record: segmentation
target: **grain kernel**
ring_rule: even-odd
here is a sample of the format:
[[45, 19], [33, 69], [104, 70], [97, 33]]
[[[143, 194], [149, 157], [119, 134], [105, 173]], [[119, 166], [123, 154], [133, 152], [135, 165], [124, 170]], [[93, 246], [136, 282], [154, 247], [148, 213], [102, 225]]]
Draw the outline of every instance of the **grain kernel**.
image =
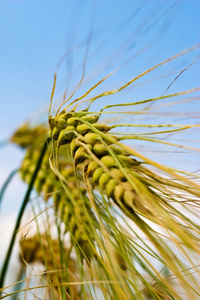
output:
[[100, 178], [99, 181], [99, 185], [100, 187], [104, 187], [105, 184], [107, 184], [110, 178], [110, 177], [107, 173], [103, 173]]
[[84, 142], [89, 144], [91, 145], [95, 145], [97, 142], [99, 138], [99, 135], [95, 133], [87, 133], [84, 137]]
[[78, 121], [76, 117], [71, 117], [67, 120], [67, 124], [70, 126], [75, 126], [76, 127], [78, 125], [79, 121], [79, 119]]
[[133, 207], [133, 204], [135, 199], [135, 195], [133, 191], [125, 191], [123, 197], [125, 204], [130, 207]]
[[104, 171], [103, 170], [100, 166], [99, 168], [97, 168], [94, 172], [92, 177], [92, 181], [93, 183], [97, 183], [100, 177]]
[[103, 156], [101, 159], [102, 163], [103, 163], [109, 168], [114, 167], [115, 166], [115, 162], [114, 158], [108, 155], [107, 156]]
[[80, 124], [82, 125], [78, 125], [76, 128], [76, 131], [79, 133], [84, 135], [85, 134], [89, 131], [91, 130], [89, 126], [85, 124]]
[[120, 184], [118, 185], [116, 185], [114, 191], [114, 196], [116, 199], [117, 200], [121, 201], [123, 198], [124, 191], [125, 191], [122, 185]]
[[106, 193], [108, 197], [112, 197], [114, 192], [115, 187], [117, 183], [116, 180], [112, 179], [107, 183], [106, 188]]
[[108, 153], [107, 149], [104, 145], [100, 143], [95, 143], [97, 144], [94, 144], [93, 148], [93, 152], [98, 156], [103, 156], [107, 154]]
[[67, 126], [66, 128], [61, 131], [59, 135], [58, 140], [59, 145], [63, 145], [72, 140], [74, 136], [75, 127], [73, 126]]
[[119, 180], [124, 180], [125, 178], [124, 174], [117, 168], [113, 168], [110, 172], [111, 172], [112, 177]]
[[92, 125], [98, 130], [104, 132], [108, 132], [110, 130], [109, 126], [105, 125], [105, 124], [96, 123]]
[[56, 127], [53, 128], [52, 136], [54, 140], [57, 140], [60, 132], [60, 130]]
[[88, 166], [87, 171], [88, 176], [91, 176], [92, 174], [95, 170], [96, 169], [100, 166], [99, 165], [96, 161], [91, 161]]
[[99, 117], [96, 115], [88, 115], [81, 117], [81, 119], [90, 123], [96, 123], [98, 121]]
[[64, 129], [66, 126], [66, 120], [61, 117], [60, 117], [56, 119], [55, 124], [56, 128], [60, 130]]

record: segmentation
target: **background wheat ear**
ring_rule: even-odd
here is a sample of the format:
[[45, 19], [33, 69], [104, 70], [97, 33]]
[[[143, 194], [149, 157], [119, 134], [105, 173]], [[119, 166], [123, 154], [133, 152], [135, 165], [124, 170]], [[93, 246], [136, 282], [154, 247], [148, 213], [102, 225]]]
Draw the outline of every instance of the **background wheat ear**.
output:
[[27, 148], [33, 145], [41, 142], [44, 139], [47, 134], [47, 127], [45, 124], [41, 124], [37, 126], [33, 126], [28, 122], [26, 122], [14, 132], [10, 139], [11, 142], [16, 144], [23, 148]]
[[[43, 270], [41, 278], [46, 284], [50, 294], [53, 292], [57, 299], [62, 299], [62, 294], [64, 289], [65, 297], [67, 299], [79, 299], [80, 289], [78, 283], [80, 280], [77, 270], [77, 265], [75, 260], [69, 256], [69, 249], [60, 244], [59, 240], [54, 240], [50, 237], [44, 236], [39, 236], [37, 235], [30, 238], [27, 238], [20, 241], [20, 253], [22, 262], [27, 266], [33, 265], [34, 269], [34, 264], [39, 263], [43, 265], [44, 272]], [[61, 257], [64, 257], [64, 260], [68, 260], [67, 266], [66, 268], [65, 262], [62, 261]], [[63, 287], [63, 282], [65, 284]]]
[[[53, 198], [56, 213], [62, 220], [66, 227], [65, 232], [70, 232], [71, 236], [71, 241], [74, 245], [82, 258], [86, 257], [90, 262], [92, 252], [88, 243], [88, 235], [92, 243], [94, 243], [94, 238], [92, 238], [90, 233], [87, 215], [92, 215], [91, 209], [81, 197], [86, 198], [86, 192], [84, 184], [77, 184], [72, 163], [67, 153], [67, 149], [62, 149], [56, 159], [57, 176], [53, 171], [54, 169], [50, 162], [52, 147], [49, 142], [49, 148], [46, 152], [37, 177], [34, 184], [34, 187], [38, 195], [42, 196], [46, 202], [49, 198]], [[26, 152], [19, 171], [22, 179], [28, 184], [30, 183], [35, 167], [35, 163], [38, 159], [41, 151], [41, 139], [48, 134], [47, 128], [42, 125], [38, 125], [35, 127], [30, 128], [25, 124], [16, 131], [11, 140], [19, 145], [27, 148]], [[25, 137], [21, 132], [25, 130], [26, 132]], [[26, 141], [26, 146], [24, 142], [24, 137]], [[31, 145], [30, 141], [34, 141]], [[66, 178], [63, 182], [62, 178]], [[95, 222], [95, 218], [93, 218], [93, 222]]]

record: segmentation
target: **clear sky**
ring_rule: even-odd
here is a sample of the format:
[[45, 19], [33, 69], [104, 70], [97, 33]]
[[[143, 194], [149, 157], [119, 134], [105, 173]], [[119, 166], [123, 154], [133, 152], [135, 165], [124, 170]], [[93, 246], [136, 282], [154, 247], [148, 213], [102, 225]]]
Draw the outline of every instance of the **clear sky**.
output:
[[[177, 1], [155, 0], [96, 0], [53, 1], [37, 0], [0, 0], [0, 96], [1, 105], [0, 128], [0, 141], [8, 138], [17, 127], [29, 118], [36, 119], [42, 116], [46, 119], [53, 81], [53, 77], [58, 63], [64, 53], [69, 49], [73, 49], [63, 62], [58, 72], [58, 81], [56, 90], [55, 99], [60, 99], [66, 87], [73, 91], [81, 76], [87, 40], [89, 47], [89, 51], [86, 63], [86, 81], [85, 88], [89, 87], [111, 71], [124, 64], [120, 71], [115, 73], [101, 88], [103, 92], [106, 88], [115, 88], [150, 67], [173, 55], [198, 43], [200, 34], [200, 0], [181, 0]], [[126, 93], [126, 101], [131, 100], [133, 96], [138, 99], [159, 96], [175, 77], [169, 77], [166, 81], [156, 82], [142, 86], [140, 89], [129, 88]], [[0, 157], [1, 183], [11, 170], [19, 166], [22, 153], [19, 149], [13, 146], [7, 146], [0, 149], [1, 153]], [[180, 77], [182, 78], [171, 88], [171, 92], [199, 86], [200, 68], [199, 61]], [[181, 70], [198, 57], [198, 51], [194, 51], [187, 57], [167, 67], [163, 67], [154, 72], [154, 77], [176, 71]], [[16, 178], [16, 184], [13, 183], [12, 190], [8, 195], [14, 209], [19, 205], [13, 192], [19, 184]], [[116, 101], [122, 101], [120, 97], [116, 96]], [[99, 103], [96, 108], [101, 107], [103, 103]], [[197, 110], [200, 102], [195, 103]], [[151, 75], [147, 75], [146, 79], [151, 79]], [[96, 74], [95, 76], [90, 78], [90, 74]]]

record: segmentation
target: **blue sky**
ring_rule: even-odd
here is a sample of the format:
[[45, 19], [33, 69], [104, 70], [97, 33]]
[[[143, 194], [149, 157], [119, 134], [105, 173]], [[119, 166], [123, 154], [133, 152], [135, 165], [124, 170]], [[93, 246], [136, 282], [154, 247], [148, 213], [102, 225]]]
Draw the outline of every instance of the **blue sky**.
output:
[[[153, 18], [172, 5], [176, 1], [156, 0], [142, 1], [126, 0], [122, 1], [112, 0], [87, 1], [83, 0], [71, 1], [40, 1], [11, 1], [0, 1], [0, 47], [1, 51], [0, 66], [1, 109], [2, 113], [1, 122], [1, 136], [5, 137], [12, 132], [14, 128], [43, 106], [48, 106], [53, 80], [53, 76], [57, 63], [65, 51], [85, 37], [87, 38], [92, 23], [93, 28], [98, 28], [98, 35], [92, 45], [98, 44], [109, 34], [118, 28], [120, 24], [128, 18], [135, 9], [139, 7], [138, 3], [147, 3], [131, 21], [118, 32], [108, 45], [104, 47], [98, 57], [100, 61], [114, 50], [119, 41], [130, 34], [150, 13], [150, 18], [146, 18], [149, 25]], [[198, 0], [180, 0], [169, 11], [140, 41], [141, 48], [145, 40], [149, 40], [154, 37], [157, 30], [161, 27], [164, 33], [159, 36], [156, 47], [146, 57], [152, 61], [148, 66], [198, 43], [200, 32], [199, 16], [200, 4]], [[78, 60], [82, 63], [84, 51], [74, 53], [74, 60]], [[134, 73], [132, 69], [133, 65], [137, 68], [140, 61], [139, 59], [124, 70], [126, 73], [130, 72]], [[97, 64], [94, 60], [88, 63], [88, 70]], [[61, 82], [59, 93], [63, 93], [64, 87]], [[92, 13], [95, 17], [92, 20]]]
[[[42, 116], [46, 121], [48, 108], [53, 82], [53, 77], [58, 63], [64, 53], [70, 48], [74, 49], [62, 64], [58, 71], [58, 78], [55, 99], [60, 99], [66, 87], [73, 91], [81, 76], [86, 47], [86, 42], [91, 34], [89, 45], [89, 52], [86, 64], [86, 77], [88, 81], [82, 91], [89, 87], [113, 70], [125, 62], [124, 66], [102, 85], [99, 91], [117, 87], [124, 83], [148, 68], [177, 53], [198, 43], [200, 34], [199, 14], [200, 10], [200, 2], [196, 0], [183, 0], [177, 1], [155, 0], [143, 1], [129, 0], [101, 0], [95, 1], [77, 0], [73, 1], [31, 0], [22, 1], [0, 0], [0, 7], [0, 91], [1, 110], [0, 127], [1, 140], [6, 139], [21, 124], [28, 119], [37, 120]], [[165, 80], [148, 84], [137, 88], [129, 88], [124, 94], [127, 102], [131, 99], [143, 99], [160, 95], [175, 77], [170, 77]], [[19, 166], [22, 155], [21, 151], [12, 145], [0, 149], [1, 180], [6, 177], [11, 170]], [[172, 88], [171, 92], [197, 87], [199, 83], [199, 61], [192, 68], [185, 72]], [[182, 69], [198, 57], [198, 51], [194, 51], [186, 57], [166, 66], [161, 67], [158, 71], [146, 76], [146, 80]], [[96, 103], [96, 109], [101, 108], [103, 104], [107, 103], [105, 98], [105, 102]], [[114, 101], [122, 101], [120, 96], [116, 96]], [[97, 73], [94, 77], [90, 79], [90, 74]], [[71, 67], [73, 72], [68, 73]], [[198, 101], [195, 108], [199, 107]]]

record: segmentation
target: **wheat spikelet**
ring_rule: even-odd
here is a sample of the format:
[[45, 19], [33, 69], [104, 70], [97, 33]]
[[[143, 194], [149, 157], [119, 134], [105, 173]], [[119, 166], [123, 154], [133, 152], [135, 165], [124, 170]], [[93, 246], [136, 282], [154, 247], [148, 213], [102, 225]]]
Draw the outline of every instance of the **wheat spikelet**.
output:
[[23, 148], [28, 148], [28, 147], [33, 145], [36, 143], [38, 143], [38, 138], [40, 142], [44, 139], [47, 133], [47, 128], [46, 126], [41, 124], [37, 126], [33, 127], [28, 123], [24, 123], [22, 126], [15, 131], [10, 140], [12, 142], [18, 145]]
[[[61, 174], [66, 180], [64, 187], [57, 175], [52, 170], [49, 163], [49, 159], [51, 151], [50, 145], [45, 155], [37, 177], [34, 184], [34, 187], [37, 193], [43, 197], [46, 202], [52, 196], [55, 207], [58, 214], [66, 226], [66, 232], [70, 232], [73, 238], [71, 239], [73, 244], [78, 245], [77, 249], [81, 249], [80, 253], [82, 257], [86, 257], [90, 261], [92, 254], [91, 248], [88, 244], [88, 239], [93, 241], [90, 234], [88, 218], [87, 215], [92, 216], [91, 210], [87, 204], [80, 199], [80, 194], [79, 190], [81, 190], [82, 197], [86, 197], [85, 195], [86, 191], [84, 185], [78, 186], [74, 175], [74, 171], [72, 163], [69, 159], [64, 151], [59, 155], [58, 162], [58, 168]], [[40, 142], [41, 138], [47, 134], [47, 128], [41, 125], [30, 129], [26, 124], [14, 133], [14, 137], [18, 136], [18, 138], [13, 138], [12, 141], [19, 145], [25, 145], [24, 140], [23, 131], [25, 130], [26, 147], [29, 146], [23, 160], [19, 171], [22, 179], [28, 184], [29, 184], [35, 168], [35, 163], [39, 157], [41, 148]], [[65, 188], [69, 190], [69, 194], [66, 193]]]
[[[190, 263], [192, 263], [189, 252], [193, 249], [194, 253], [199, 254], [199, 240], [195, 238], [198, 231], [198, 226], [192, 219], [188, 219], [186, 214], [187, 213], [175, 208], [178, 203], [177, 197], [178, 193], [185, 193], [189, 197], [199, 197], [199, 191], [195, 182], [189, 181], [183, 177], [174, 175], [175, 180], [172, 180], [166, 176], [161, 177], [160, 175], [143, 166], [143, 161], [136, 160], [130, 147], [123, 146], [119, 137], [115, 136], [111, 131], [112, 127], [104, 124], [98, 123], [98, 116], [86, 111], [78, 112], [72, 111], [68, 112], [62, 111], [49, 121], [52, 134], [52, 138], [58, 145], [58, 154], [66, 144], [70, 150], [76, 169], [81, 173], [82, 181], [89, 182], [101, 195], [113, 200], [122, 211], [135, 222], [135, 223], [148, 237], [163, 257], [167, 266], [172, 270], [180, 280], [182, 285], [186, 283], [179, 270], [181, 263], [178, 259], [174, 265], [172, 261], [173, 252], [151, 227], [149, 227], [147, 222], [142, 220], [140, 216], [145, 217], [146, 219], [158, 224], [170, 237]], [[190, 210], [190, 204], [186, 207]], [[176, 236], [177, 240], [173, 237]]]
[[[67, 299], [72, 299], [76, 300], [80, 299], [79, 294], [80, 290], [78, 284], [71, 285], [69, 283], [74, 283], [80, 281], [78, 274], [77, 264], [75, 260], [69, 256], [69, 249], [63, 246], [61, 246], [58, 240], [54, 240], [48, 237], [48, 241], [46, 236], [40, 236], [36, 235], [30, 238], [22, 239], [20, 242], [20, 254], [22, 261], [28, 264], [41, 263], [47, 269], [44, 276], [46, 281], [48, 281], [49, 285], [53, 287], [58, 293], [60, 286], [64, 281], [66, 283], [66, 287]], [[64, 257], [64, 262], [61, 261], [61, 250], [62, 252], [62, 257]], [[68, 262], [66, 267], [65, 259]], [[69, 284], [67, 287], [67, 281]]]
[[[155, 191], [156, 188], [160, 193], [160, 189], [172, 186], [181, 190], [184, 186], [180, 184], [173, 184], [168, 180], [161, 177], [153, 173], [143, 166], [141, 161], [136, 160], [129, 151], [124, 149], [118, 142], [120, 139], [109, 133], [111, 127], [97, 122], [99, 118], [97, 115], [89, 114], [86, 112], [72, 112], [66, 113], [63, 111], [54, 118], [51, 116], [49, 121], [52, 132], [52, 138], [58, 142], [59, 148], [67, 144], [70, 148], [73, 159], [76, 167], [82, 170], [82, 178], [86, 177], [90, 179], [92, 186], [103, 192], [107, 197], [113, 199], [116, 204], [127, 213], [133, 214], [137, 212], [156, 222], [155, 216], [159, 221], [159, 217], [160, 210], [163, 206], [162, 199]], [[191, 194], [194, 191], [190, 190]]]
[[[50, 118], [50, 123], [55, 125], [52, 129], [52, 136], [54, 140], [58, 140], [58, 145], [61, 146], [70, 143], [71, 152], [76, 166], [82, 164], [84, 165], [84, 172], [92, 181], [93, 186], [104, 190], [109, 199], [110, 196], [120, 207], [125, 207], [130, 210], [137, 209], [143, 213], [147, 212], [140, 198], [150, 195], [148, 188], [141, 187], [141, 182], [136, 178], [127, 173], [128, 168], [130, 168], [137, 171], [140, 162], [133, 158], [124, 150], [109, 141], [109, 126], [103, 124], [97, 123], [98, 119], [98, 115], [90, 115], [80, 116], [76, 113], [62, 113], [55, 118], [54, 122]], [[108, 138], [101, 139], [101, 134], [96, 132], [102, 132], [107, 134]], [[90, 153], [99, 160], [97, 161], [90, 157]], [[123, 164], [121, 168], [119, 168], [119, 163]], [[118, 139], [110, 135], [113, 139]], [[129, 175], [129, 180], [126, 178]], [[142, 192], [142, 197], [139, 196]]]

